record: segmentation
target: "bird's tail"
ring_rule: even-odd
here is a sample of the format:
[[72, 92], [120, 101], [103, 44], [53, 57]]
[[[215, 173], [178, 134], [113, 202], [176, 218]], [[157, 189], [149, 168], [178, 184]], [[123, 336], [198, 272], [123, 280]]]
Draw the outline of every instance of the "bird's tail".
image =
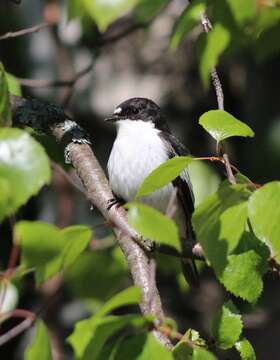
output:
[[[196, 265], [194, 259], [191, 259], [186, 257], [181, 260], [182, 271], [185, 278], [189, 285], [196, 288], [199, 287], [200, 282], [199, 281], [199, 277]], [[193, 245], [197, 243], [196, 236], [193, 229], [191, 222], [190, 220], [187, 225], [187, 239], [182, 239], [182, 244], [183, 254], [187, 252], [186, 248], [188, 244], [192, 244]]]
[[190, 286], [195, 288], [199, 287], [200, 281], [199, 283], [199, 278], [197, 268], [194, 260], [190, 259], [182, 259], [181, 261], [182, 271], [184, 276], [186, 280]]

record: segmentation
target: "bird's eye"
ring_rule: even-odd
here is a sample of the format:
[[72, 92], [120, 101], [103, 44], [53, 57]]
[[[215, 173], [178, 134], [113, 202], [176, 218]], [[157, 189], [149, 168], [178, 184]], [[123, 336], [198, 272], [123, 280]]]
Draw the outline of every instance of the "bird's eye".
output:
[[138, 109], [134, 107], [131, 107], [131, 111], [133, 114], [137, 114], [138, 113]]

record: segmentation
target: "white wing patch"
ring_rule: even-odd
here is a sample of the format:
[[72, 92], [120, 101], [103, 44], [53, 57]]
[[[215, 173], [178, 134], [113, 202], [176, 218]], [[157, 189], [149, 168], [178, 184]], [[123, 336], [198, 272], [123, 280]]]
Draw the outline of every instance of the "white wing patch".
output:
[[119, 107], [115, 109], [114, 114], [120, 114], [122, 112], [122, 108], [120, 107]]

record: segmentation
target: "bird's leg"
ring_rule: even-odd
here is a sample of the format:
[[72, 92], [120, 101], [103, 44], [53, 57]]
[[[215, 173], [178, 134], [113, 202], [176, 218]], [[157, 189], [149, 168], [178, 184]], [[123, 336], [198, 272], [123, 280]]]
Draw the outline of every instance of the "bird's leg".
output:
[[107, 208], [108, 212], [113, 206], [116, 206], [118, 209], [121, 205], [122, 207], [125, 203], [126, 202], [122, 199], [116, 196], [115, 197], [108, 200], [107, 203]]

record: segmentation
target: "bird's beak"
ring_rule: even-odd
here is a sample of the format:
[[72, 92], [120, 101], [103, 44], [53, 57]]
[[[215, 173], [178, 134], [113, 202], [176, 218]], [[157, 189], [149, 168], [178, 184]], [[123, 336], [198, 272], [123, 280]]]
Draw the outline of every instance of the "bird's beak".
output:
[[118, 120], [119, 120], [119, 116], [117, 114], [113, 114], [109, 117], [104, 119], [104, 121], [109, 122], [114, 122]]

